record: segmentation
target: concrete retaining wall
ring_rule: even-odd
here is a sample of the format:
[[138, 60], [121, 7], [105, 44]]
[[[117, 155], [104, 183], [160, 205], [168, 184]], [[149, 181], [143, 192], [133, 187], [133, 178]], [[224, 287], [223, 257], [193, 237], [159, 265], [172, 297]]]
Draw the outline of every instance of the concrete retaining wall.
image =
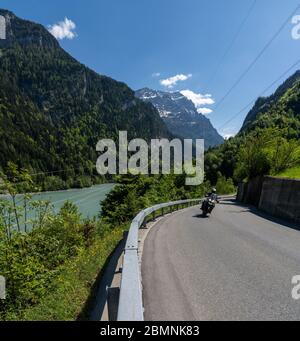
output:
[[257, 178], [252, 180], [248, 183], [243, 183], [239, 184], [238, 189], [237, 201], [247, 204], [251, 204], [257, 207], [263, 211], [273, 216], [290, 220], [294, 222], [300, 223], [300, 178], [299, 180], [275, 178], [271, 177], [266, 177], [262, 178]]
[[256, 206], [258, 206], [260, 201], [261, 193], [263, 185], [264, 178], [262, 177], [256, 177], [249, 182], [247, 183], [240, 183], [238, 187], [238, 189], [237, 200], [246, 204], [250, 204]]
[[244, 202], [244, 198], [247, 184], [242, 182], [238, 184], [237, 199], [238, 202]]
[[274, 216], [291, 220], [295, 222], [300, 222], [300, 180], [281, 179], [279, 178], [266, 177], [263, 182], [262, 191], [258, 208]]
[[245, 203], [252, 204], [250, 205], [258, 206], [260, 202], [261, 194], [263, 186], [264, 178], [265, 177], [257, 177], [253, 179], [247, 184], [247, 190], [246, 188], [244, 199]]

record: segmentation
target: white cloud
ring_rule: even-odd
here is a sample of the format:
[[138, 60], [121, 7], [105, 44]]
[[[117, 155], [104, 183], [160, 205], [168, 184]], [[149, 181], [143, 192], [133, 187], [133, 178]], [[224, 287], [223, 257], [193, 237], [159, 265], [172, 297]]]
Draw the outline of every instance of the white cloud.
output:
[[160, 77], [161, 75], [161, 73], [157, 72], [158, 73], [153, 73], [152, 76], [154, 78]]
[[177, 85], [178, 82], [181, 81], [185, 81], [193, 76], [192, 75], [192, 74], [185, 75], [183, 74], [179, 74], [172, 77], [166, 79], [160, 80], [160, 84], [166, 87], [171, 89], [172, 88]]
[[205, 107], [211, 104], [212, 106], [215, 102], [211, 94], [201, 95], [203, 94], [198, 94], [190, 90], [184, 90], [180, 92], [183, 95], [187, 98], [193, 102], [199, 114], [207, 115], [213, 112], [213, 110], [209, 108]]
[[49, 31], [55, 38], [59, 40], [66, 39], [74, 39], [77, 35], [75, 31], [74, 31], [76, 28], [76, 24], [71, 20], [66, 17], [65, 17], [64, 21], [61, 21], [53, 25], [49, 25], [48, 27]]
[[205, 115], [211, 114], [213, 111], [212, 109], [203, 107], [203, 108], [196, 109], [198, 110], [196, 111], [200, 114]]
[[224, 134], [223, 136], [225, 140], [227, 140], [235, 136], [235, 134]]
[[221, 132], [221, 134], [224, 138], [224, 139], [228, 140], [229, 138], [233, 137], [237, 134], [236, 129], [236, 127], [226, 127], [228, 128], [224, 128]]

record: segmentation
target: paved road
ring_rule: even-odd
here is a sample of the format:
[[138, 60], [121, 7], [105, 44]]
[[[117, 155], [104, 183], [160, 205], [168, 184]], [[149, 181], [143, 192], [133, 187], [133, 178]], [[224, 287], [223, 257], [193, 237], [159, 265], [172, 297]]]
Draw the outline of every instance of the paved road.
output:
[[296, 226], [268, 219], [252, 209], [238, 205], [230, 200], [221, 202], [210, 218], [201, 218], [199, 208], [191, 208], [163, 219], [151, 230], [145, 242], [142, 264], [143, 291], [145, 310], [145, 319], [149, 321], [159, 321], [244, 320], [300, 320], [300, 301], [294, 301], [291, 294], [292, 286], [291, 281], [293, 276], [300, 275], [300, 233]]

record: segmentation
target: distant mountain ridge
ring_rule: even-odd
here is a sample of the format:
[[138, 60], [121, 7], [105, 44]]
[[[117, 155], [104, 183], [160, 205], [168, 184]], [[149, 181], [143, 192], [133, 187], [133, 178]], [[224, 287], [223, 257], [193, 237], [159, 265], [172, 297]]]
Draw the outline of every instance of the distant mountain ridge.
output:
[[[117, 140], [119, 130], [127, 130], [130, 138], [138, 137], [148, 140], [153, 138], [170, 137], [170, 133], [154, 107], [136, 98], [134, 92], [125, 84], [98, 74], [80, 63], [63, 50], [55, 38], [43, 26], [19, 18], [9, 11], [0, 10], [0, 14], [6, 18], [6, 40], [0, 40], [0, 170], [5, 167], [8, 161], [12, 161], [21, 167], [25, 167], [34, 172], [50, 172], [63, 169], [75, 169], [70, 173], [72, 178], [79, 174], [92, 174], [97, 156], [95, 149], [98, 139], [109, 138]], [[67, 181], [68, 176], [63, 174], [64, 180]]]
[[198, 113], [194, 103], [184, 96], [179, 92], [166, 92], [154, 90], [147, 88], [145, 88], [140, 90], [136, 91], [136, 97], [146, 102], [152, 103], [156, 108], [165, 122], [170, 132], [175, 135], [187, 139], [205, 139], [206, 148], [216, 146], [221, 144], [225, 141], [218, 133], [216, 129], [212, 125], [209, 119], [203, 115]]

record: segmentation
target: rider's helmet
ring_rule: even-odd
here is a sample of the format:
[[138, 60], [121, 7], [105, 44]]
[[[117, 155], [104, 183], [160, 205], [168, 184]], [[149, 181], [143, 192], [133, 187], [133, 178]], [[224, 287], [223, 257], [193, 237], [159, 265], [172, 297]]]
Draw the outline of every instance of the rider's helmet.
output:
[[214, 187], [212, 190], [212, 193], [216, 193], [217, 191]]

